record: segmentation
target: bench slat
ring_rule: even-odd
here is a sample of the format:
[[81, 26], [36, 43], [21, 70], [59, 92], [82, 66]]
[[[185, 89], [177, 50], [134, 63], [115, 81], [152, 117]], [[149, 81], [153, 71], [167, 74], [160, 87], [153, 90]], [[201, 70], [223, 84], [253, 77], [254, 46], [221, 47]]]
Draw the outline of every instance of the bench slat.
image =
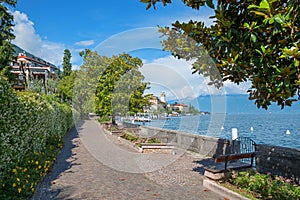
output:
[[215, 161], [216, 163], [221, 162], [225, 162], [230, 161], [237, 160], [245, 158], [252, 158], [256, 155], [255, 154], [253, 151], [252, 153], [248, 153], [236, 154], [232, 154], [221, 156], [217, 156], [219, 157], [215, 158]]

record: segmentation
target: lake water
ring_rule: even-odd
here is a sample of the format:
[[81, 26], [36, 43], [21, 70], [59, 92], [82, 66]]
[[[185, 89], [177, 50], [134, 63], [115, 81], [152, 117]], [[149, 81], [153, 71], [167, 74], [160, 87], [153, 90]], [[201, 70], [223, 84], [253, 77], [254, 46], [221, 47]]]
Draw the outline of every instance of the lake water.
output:
[[[194, 116], [175, 117], [165, 120], [154, 120], [144, 125], [151, 126], [180, 131], [223, 138], [231, 139], [232, 135], [232, 128], [237, 128], [239, 136], [249, 137], [259, 144], [266, 144], [300, 149], [300, 112], [295, 112], [291, 113], [273, 113], [255, 114], [251, 113], [245, 114], [217, 114]], [[288, 130], [291, 134], [286, 134]]]

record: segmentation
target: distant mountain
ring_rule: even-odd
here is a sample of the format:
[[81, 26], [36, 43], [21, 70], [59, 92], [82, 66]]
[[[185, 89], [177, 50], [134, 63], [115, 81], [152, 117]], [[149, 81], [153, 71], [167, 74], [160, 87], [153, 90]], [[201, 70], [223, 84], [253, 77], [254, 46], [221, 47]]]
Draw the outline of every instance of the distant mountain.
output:
[[230, 114], [237, 113], [251, 113], [264, 114], [272, 112], [288, 113], [293, 112], [300, 112], [300, 102], [294, 102], [291, 107], [286, 106], [282, 111], [279, 105], [278, 107], [274, 102], [267, 111], [263, 109], [258, 109], [254, 102], [248, 99], [248, 94], [235, 94], [233, 95], [216, 95], [212, 96], [208, 95], [204, 96], [199, 96], [194, 99], [188, 98], [179, 100], [179, 99], [168, 101], [168, 103], [172, 103], [176, 102], [180, 103], [184, 103], [188, 105], [191, 104], [196, 107], [198, 107], [200, 111], [205, 111], [219, 113], [226, 113]]

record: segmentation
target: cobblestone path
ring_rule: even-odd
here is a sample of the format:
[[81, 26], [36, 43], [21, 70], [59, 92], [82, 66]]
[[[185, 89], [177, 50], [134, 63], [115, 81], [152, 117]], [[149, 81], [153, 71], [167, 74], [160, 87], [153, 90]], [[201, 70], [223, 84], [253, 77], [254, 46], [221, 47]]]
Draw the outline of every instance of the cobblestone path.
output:
[[[44, 200], [53, 199], [57, 200], [64, 199], [158, 199], [191, 199], [224, 200], [224, 198], [208, 190], [202, 186], [202, 176], [197, 169], [201, 169], [200, 163], [201, 159], [206, 159], [196, 154], [186, 153], [177, 158], [174, 162], [155, 171], [142, 173], [133, 173], [117, 170], [104, 163], [99, 160], [98, 156], [103, 154], [103, 148], [109, 148], [105, 144], [108, 140], [125, 152], [138, 153], [134, 148], [119, 140], [115, 137], [104, 133], [98, 123], [92, 120], [86, 120], [76, 130], [75, 128], [68, 132], [65, 138], [65, 144], [54, 165], [51, 171], [44, 180], [38, 187], [31, 200]], [[106, 153], [113, 160], [113, 155]], [[97, 143], [101, 147], [93, 146]], [[102, 152], [97, 153], [100, 149]]]

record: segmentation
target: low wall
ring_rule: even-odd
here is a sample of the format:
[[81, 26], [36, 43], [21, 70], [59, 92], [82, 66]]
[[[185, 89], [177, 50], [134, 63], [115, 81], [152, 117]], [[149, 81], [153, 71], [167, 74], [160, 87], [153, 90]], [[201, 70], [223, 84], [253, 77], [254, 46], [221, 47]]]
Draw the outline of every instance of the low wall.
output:
[[275, 146], [261, 145], [257, 145], [256, 148], [257, 152], [256, 159], [256, 167], [259, 172], [266, 173], [270, 173], [274, 175], [277, 175], [291, 178], [294, 180], [299, 183], [300, 181], [300, 150], [282, 147]]
[[165, 143], [170, 143], [176, 146], [199, 153], [206, 156], [213, 157], [225, 154], [230, 153], [231, 147], [232, 144], [230, 140], [216, 138], [212, 137], [193, 134], [176, 131], [157, 128], [153, 127], [149, 127], [141, 126], [141, 132], [140, 137], [151, 137], [156, 138]]
[[[213, 157], [230, 153], [232, 150], [232, 141], [230, 140], [222, 139], [206, 136], [187, 133], [171, 130], [162, 129], [153, 127], [149, 127], [141, 126], [141, 130], [140, 137], [151, 137], [156, 138], [165, 143], [170, 143], [176, 146], [199, 153], [206, 156]], [[282, 147], [274, 146], [262, 145], [258, 144], [256, 147], [256, 168], [258, 172], [265, 173], [270, 173], [273, 175], [277, 175], [291, 178], [300, 184], [300, 150]]]
[[139, 124], [135, 124], [128, 122], [123, 121], [122, 124], [123, 127], [126, 128], [138, 128], [141, 126]]

